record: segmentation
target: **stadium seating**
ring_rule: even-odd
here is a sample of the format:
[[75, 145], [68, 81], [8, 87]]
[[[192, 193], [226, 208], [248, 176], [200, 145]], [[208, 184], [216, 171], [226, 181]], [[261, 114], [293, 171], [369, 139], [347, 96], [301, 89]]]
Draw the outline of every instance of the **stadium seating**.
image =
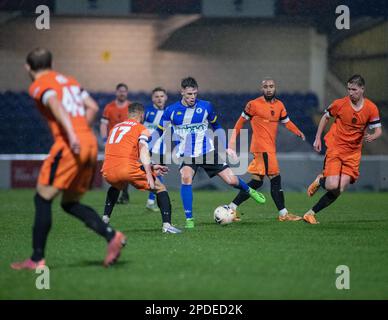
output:
[[[50, 134], [47, 126], [36, 109], [33, 101], [26, 92], [11, 92], [7, 91], [0, 94], [0, 148], [2, 154], [41, 153], [47, 153], [52, 142]], [[313, 115], [317, 112], [319, 102], [317, 96], [312, 93], [305, 94], [297, 93], [285, 93], [278, 96], [285, 104], [290, 117], [301, 129], [306, 135], [308, 142], [312, 143], [316, 128], [316, 126], [313, 120]], [[243, 108], [246, 102], [256, 97], [256, 94], [201, 93], [201, 98], [207, 100], [212, 101], [219, 116], [220, 121], [224, 128], [232, 128], [240, 115]], [[97, 92], [92, 94], [100, 106], [100, 110], [99, 117], [101, 117], [103, 106], [114, 99], [114, 95], [110, 93]], [[130, 93], [129, 97], [131, 101], [137, 101], [146, 104], [150, 103], [149, 97], [149, 93], [140, 92], [138, 93]], [[179, 100], [179, 94], [169, 94], [169, 102]], [[98, 130], [98, 123], [94, 129]]]

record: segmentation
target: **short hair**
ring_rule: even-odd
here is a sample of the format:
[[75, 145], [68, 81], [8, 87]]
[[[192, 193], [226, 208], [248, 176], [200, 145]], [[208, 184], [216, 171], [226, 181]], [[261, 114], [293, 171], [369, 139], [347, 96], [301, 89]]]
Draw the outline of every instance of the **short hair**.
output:
[[166, 95], [167, 93], [166, 89], [165, 89], [162, 87], [157, 87], [152, 90], [152, 95], [156, 92], [164, 92]]
[[354, 84], [358, 85], [359, 87], [363, 87], [365, 86], [365, 82], [364, 78], [360, 75], [357, 74], [352, 76], [348, 79], [347, 83]]
[[182, 89], [186, 89], [187, 87], [198, 88], [198, 84], [196, 80], [192, 77], [188, 77], [183, 79], [182, 79], [181, 83], [181, 87]]
[[41, 70], [50, 69], [52, 68], [52, 54], [48, 49], [42, 48], [35, 48], [27, 55], [26, 60], [27, 64], [29, 65], [32, 71], [37, 71]]
[[129, 114], [133, 114], [144, 113], [144, 108], [143, 104], [135, 102], [133, 103], [131, 103], [128, 107], [128, 112]]
[[120, 89], [122, 87], [124, 87], [128, 92], [128, 86], [124, 83], [120, 83], [116, 85], [116, 91]]

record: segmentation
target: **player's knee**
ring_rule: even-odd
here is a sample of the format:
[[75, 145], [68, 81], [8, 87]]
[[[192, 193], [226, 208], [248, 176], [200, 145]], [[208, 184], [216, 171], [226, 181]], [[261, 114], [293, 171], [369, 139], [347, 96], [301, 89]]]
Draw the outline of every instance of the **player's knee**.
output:
[[192, 176], [188, 174], [182, 174], [181, 179], [182, 184], [188, 184], [186, 185], [192, 184]]
[[225, 181], [228, 185], [233, 186], [238, 186], [239, 184], [239, 180], [237, 176], [231, 175], [233, 176], [227, 176], [225, 179]]
[[337, 183], [334, 181], [326, 181], [326, 183], [325, 187], [327, 191], [336, 191], [340, 189], [338, 183]]
[[167, 189], [165, 185], [161, 183], [157, 183], [155, 186], [156, 192], [160, 193], [159, 192], [167, 191]]
[[76, 203], [77, 202], [61, 202], [61, 206], [64, 211], [68, 213], [72, 213], [72, 209]]

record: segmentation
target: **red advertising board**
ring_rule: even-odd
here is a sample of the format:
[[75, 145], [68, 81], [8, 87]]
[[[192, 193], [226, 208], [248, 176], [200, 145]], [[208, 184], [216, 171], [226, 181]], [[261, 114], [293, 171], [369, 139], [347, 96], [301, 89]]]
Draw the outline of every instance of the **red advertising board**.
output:
[[[36, 184], [39, 173], [39, 171], [43, 161], [41, 160], [11, 160], [11, 188], [35, 188]], [[93, 182], [93, 187], [100, 188], [102, 185], [102, 177], [100, 172], [102, 165], [101, 160], [98, 164], [95, 174]]]

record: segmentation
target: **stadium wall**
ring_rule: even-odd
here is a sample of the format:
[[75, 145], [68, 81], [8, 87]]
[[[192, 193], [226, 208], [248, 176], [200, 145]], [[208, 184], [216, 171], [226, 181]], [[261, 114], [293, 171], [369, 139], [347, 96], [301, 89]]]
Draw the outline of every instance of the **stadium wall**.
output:
[[[284, 190], [291, 191], [305, 191], [307, 187], [316, 176], [322, 169], [323, 161], [323, 156], [313, 154], [301, 153], [279, 153], [278, 156]], [[32, 188], [35, 186], [41, 164], [46, 155], [0, 155], [0, 174], [2, 178], [0, 181], [0, 189], [23, 188]], [[361, 163], [360, 172], [360, 180], [355, 184], [350, 186], [348, 190], [359, 191], [388, 191], [388, 156], [364, 156]], [[193, 186], [196, 189], [207, 189], [232, 190], [218, 178], [209, 179], [207, 175], [203, 170], [199, 169], [194, 179]], [[169, 174], [164, 177], [165, 182], [169, 189], [176, 190], [180, 188], [180, 182], [178, 166], [174, 164], [169, 166], [170, 170]], [[93, 188], [105, 188], [107, 187], [102, 178], [99, 170], [102, 165], [103, 155], [99, 155], [99, 166], [95, 174]], [[241, 177], [246, 181], [250, 180], [250, 175], [246, 174]], [[264, 186], [264, 190], [269, 191], [269, 184], [267, 180]], [[243, 172], [246, 172], [246, 168], [243, 168]]]
[[372, 100], [379, 101], [388, 101], [388, 92], [386, 89], [388, 85], [388, 41], [387, 37], [388, 31], [388, 21], [352, 36], [350, 36], [339, 43], [333, 50], [331, 57], [331, 68], [340, 79], [344, 82], [348, 79], [351, 74], [359, 73], [364, 76], [367, 84], [367, 94]]
[[53, 52], [55, 59], [55, 68], [66, 74], [71, 74], [78, 78], [82, 85], [90, 90], [110, 92], [119, 81], [128, 82], [131, 91], [149, 91], [153, 86], [162, 85], [174, 92], [178, 89], [180, 79], [188, 74], [197, 77], [203, 91], [212, 92], [252, 92], [256, 90], [260, 79], [265, 76], [273, 76], [278, 82], [280, 91], [289, 92], [316, 92], [322, 102], [326, 65], [326, 37], [318, 34], [308, 25], [283, 24], [272, 20], [267, 23], [218, 21], [204, 19], [175, 31], [165, 44], [159, 47], [158, 30], [161, 20], [156, 18], [109, 19], [105, 18], [76, 18], [52, 17], [50, 30], [36, 30], [34, 18], [19, 17], [9, 22], [0, 30], [0, 40], [4, 47], [0, 49], [0, 64], [2, 76], [0, 80], [0, 90], [25, 90], [30, 83], [23, 69], [26, 53], [33, 48], [39, 46], [49, 47]]

